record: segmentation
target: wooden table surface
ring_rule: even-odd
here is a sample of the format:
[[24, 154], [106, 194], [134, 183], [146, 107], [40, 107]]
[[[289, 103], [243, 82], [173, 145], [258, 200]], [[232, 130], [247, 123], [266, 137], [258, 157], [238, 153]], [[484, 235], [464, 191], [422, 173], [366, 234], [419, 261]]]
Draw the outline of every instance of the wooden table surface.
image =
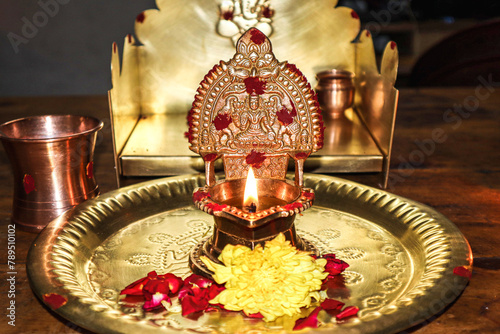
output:
[[[461, 296], [447, 308], [427, 321], [405, 331], [413, 333], [500, 333], [500, 93], [500, 87], [477, 88], [401, 89], [391, 164], [391, 172], [388, 191], [427, 204], [445, 215], [458, 226], [470, 243], [474, 256], [474, 268], [471, 281]], [[25, 268], [27, 252], [36, 235], [16, 230], [16, 316], [15, 327], [8, 325], [9, 319], [5, 316], [8, 305], [7, 258], [7, 226], [10, 222], [13, 182], [9, 163], [4, 151], [0, 149], [0, 237], [2, 248], [0, 258], [3, 278], [0, 283], [2, 317], [0, 324], [0, 333], [90, 333], [60, 317], [41, 304], [30, 289]], [[96, 116], [106, 122], [103, 131], [105, 140], [96, 147], [95, 166], [95, 176], [103, 193], [115, 188], [114, 168], [107, 100], [106, 96], [83, 96], [79, 97], [48, 97], [0, 98], [0, 123], [29, 115], [54, 114], [80, 114]], [[377, 179], [376, 175], [359, 174], [344, 174], [339, 176], [374, 186]], [[437, 129], [443, 129], [438, 141], [433, 140], [433, 131], [442, 131]]]

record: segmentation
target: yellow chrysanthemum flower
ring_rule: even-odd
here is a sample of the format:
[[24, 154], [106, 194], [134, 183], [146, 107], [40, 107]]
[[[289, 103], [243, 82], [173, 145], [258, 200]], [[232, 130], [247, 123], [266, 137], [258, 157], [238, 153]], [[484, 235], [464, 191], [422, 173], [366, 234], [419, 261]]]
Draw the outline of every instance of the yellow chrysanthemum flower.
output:
[[245, 246], [226, 245], [218, 259], [225, 265], [215, 263], [206, 257], [200, 258], [210, 270], [214, 272], [213, 279], [220, 284], [225, 284], [226, 289], [209, 303], [216, 304], [222, 304], [227, 310], [238, 311], [243, 311], [247, 314], [261, 313], [266, 321], [272, 321], [281, 316], [286, 315], [291, 316], [300, 312], [300, 308], [310, 306], [312, 300], [320, 301], [320, 291], [323, 279], [329, 274], [324, 271], [326, 259], [315, 259], [307, 252], [298, 250], [280, 233], [274, 240], [266, 242], [265, 247], [258, 246], [253, 250]]

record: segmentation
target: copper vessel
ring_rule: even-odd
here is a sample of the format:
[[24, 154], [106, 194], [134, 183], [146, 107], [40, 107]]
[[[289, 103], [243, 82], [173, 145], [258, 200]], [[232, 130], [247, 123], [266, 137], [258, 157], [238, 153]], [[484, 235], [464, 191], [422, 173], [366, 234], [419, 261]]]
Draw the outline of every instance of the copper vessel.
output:
[[348, 71], [335, 69], [319, 72], [316, 76], [318, 82], [315, 88], [320, 106], [325, 117], [338, 118], [342, 116], [345, 110], [351, 107], [353, 103], [355, 90], [353, 80], [354, 74]]
[[50, 115], [46, 116], [29, 117], [15, 120], [0, 125], [0, 138], [11, 163], [14, 177], [14, 190], [12, 216], [12, 220], [20, 229], [32, 232], [39, 232], [52, 220], [74, 206], [86, 200], [97, 196], [99, 192], [93, 173], [93, 156], [98, 130], [102, 129], [103, 123], [94, 117], [67, 115]]

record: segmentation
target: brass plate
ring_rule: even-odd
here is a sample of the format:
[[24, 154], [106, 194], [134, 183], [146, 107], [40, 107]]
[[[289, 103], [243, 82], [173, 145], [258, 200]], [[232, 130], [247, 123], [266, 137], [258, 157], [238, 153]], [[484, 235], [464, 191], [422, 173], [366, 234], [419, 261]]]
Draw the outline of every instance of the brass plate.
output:
[[[195, 320], [187, 319], [177, 314], [144, 314], [139, 306], [118, 303], [118, 292], [129, 283], [143, 276], [152, 269], [160, 273], [169, 272], [184, 276], [188, 275], [188, 256], [190, 249], [211, 233], [212, 217], [194, 208], [191, 198], [192, 190], [204, 184], [204, 177], [189, 175], [151, 181], [113, 191], [80, 205], [49, 224], [33, 244], [28, 255], [28, 274], [34, 293], [43, 300], [45, 294], [57, 293], [68, 299], [66, 304], [54, 311], [80, 326], [99, 333], [168, 333], [191, 332], [208, 333], [277, 332], [290, 331], [293, 321], [284, 321], [268, 327], [261, 321], [244, 319], [239, 313], [208, 313]], [[351, 265], [344, 274], [347, 290], [337, 297], [348, 304], [360, 306], [359, 317], [338, 325], [324, 314], [322, 319], [327, 325], [310, 333], [330, 332], [357, 333], [387, 333], [400, 331], [426, 319], [441, 310], [458, 296], [467, 284], [467, 279], [453, 274], [454, 267], [472, 265], [472, 255], [467, 242], [456, 226], [438, 212], [424, 205], [380, 190], [337, 178], [320, 175], [305, 174], [305, 186], [314, 189], [316, 193], [315, 205], [296, 220], [298, 232], [323, 252], [333, 252]]]

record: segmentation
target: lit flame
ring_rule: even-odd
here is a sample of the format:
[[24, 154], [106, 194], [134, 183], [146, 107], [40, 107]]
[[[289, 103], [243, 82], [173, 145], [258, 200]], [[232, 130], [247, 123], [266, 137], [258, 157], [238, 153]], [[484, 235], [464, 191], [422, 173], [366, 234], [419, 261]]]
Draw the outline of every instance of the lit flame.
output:
[[245, 187], [244, 196], [244, 200], [243, 204], [245, 207], [249, 206], [253, 203], [256, 207], [258, 203], [257, 185], [256, 180], [254, 176], [253, 170], [250, 166], [248, 173], [246, 182]]

